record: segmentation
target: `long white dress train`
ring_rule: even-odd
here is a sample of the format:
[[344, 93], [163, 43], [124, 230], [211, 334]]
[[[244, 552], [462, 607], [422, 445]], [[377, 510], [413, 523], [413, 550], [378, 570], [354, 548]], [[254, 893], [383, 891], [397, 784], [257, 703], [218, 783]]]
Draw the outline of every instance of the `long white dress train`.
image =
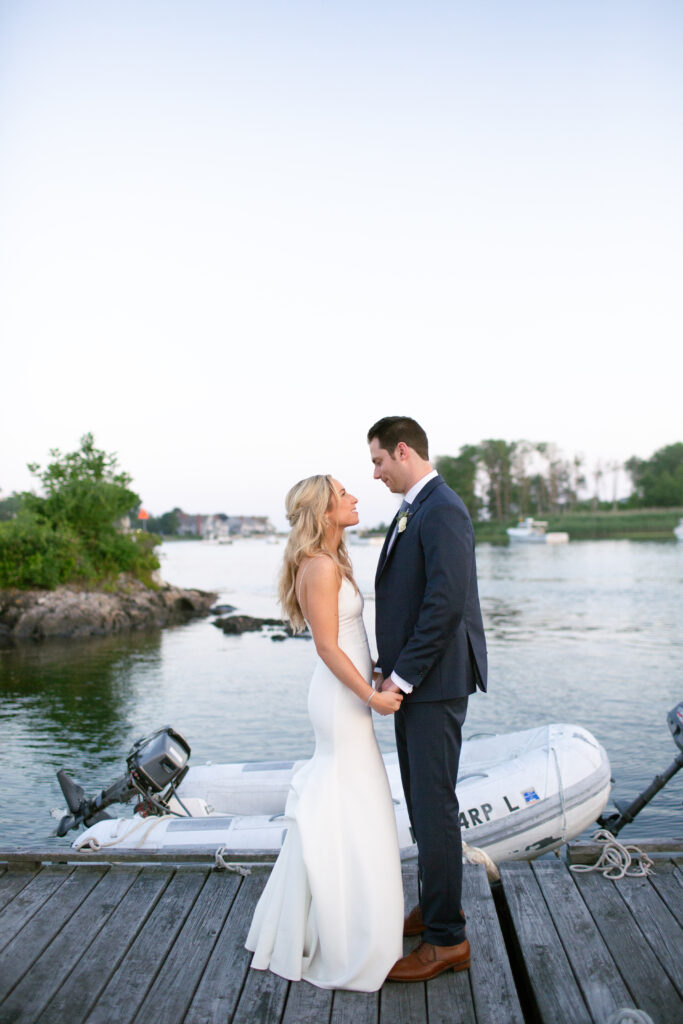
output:
[[[255, 910], [245, 947], [254, 952], [251, 967], [272, 972], [291, 980], [305, 979], [319, 987], [374, 991], [380, 988], [394, 962], [402, 956], [403, 898], [399, 849], [393, 805], [387, 776], [374, 733], [371, 712], [318, 658], [310, 685], [308, 707], [316, 742], [314, 756], [293, 777], [285, 811], [287, 832], [282, 849]], [[362, 598], [348, 580], [343, 579], [339, 594], [339, 645], [366, 679], [371, 679], [371, 660], [362, 615]]]

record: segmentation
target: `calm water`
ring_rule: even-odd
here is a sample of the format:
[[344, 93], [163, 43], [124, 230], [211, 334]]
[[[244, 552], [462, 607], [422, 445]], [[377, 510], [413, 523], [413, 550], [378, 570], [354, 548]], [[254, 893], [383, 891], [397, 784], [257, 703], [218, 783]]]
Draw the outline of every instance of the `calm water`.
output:
[[[88, 791], [97, 791], [122, 773], [132, 741], [166, 723], [181, 731], [192, 746], [192, 762], [295, 758], [311, 755], [314, 740], [306, 716], [306, 693], [314, 655], [311, 642], [299, 639], [277, 644], [261, 634], [227, 637], [207, 619], [158, 633], [44, 645], [0, 653], [0, 695], [1, 847], [67, 842], [50, 838], [50, 808], [65, 806], [54, 772], [67, 766]], [[554, 721], [576, 722], [590, 729], [607, 748], [617, 784], [613, 796], [632, 799], [677, 753], [664, 716], [683, 696], [683, 544], [617, 541], [511, 548], [482, 545], [477, 549], [480, 589], [490, 653], [490, 694], [472, 697], [465, 734], [502, 732]], [[163, 574], [172, 583], [218, 591], [220, 600], [256, 616], [276, 615], [274, 584], [284, 545], [252, 540], [221, 547], [192, 541], [169, 544], [162, 549]], [[622, 835], [680, 836], [683, 776], [681, 772]], [[374, 612], [371, 588], [379, 547], [354, 545], [351, 551], [359, 584], [366, 600], [365, 614], [370, 636]], [[392, 722], [374, 717], [381, 748], [393, 749]]]

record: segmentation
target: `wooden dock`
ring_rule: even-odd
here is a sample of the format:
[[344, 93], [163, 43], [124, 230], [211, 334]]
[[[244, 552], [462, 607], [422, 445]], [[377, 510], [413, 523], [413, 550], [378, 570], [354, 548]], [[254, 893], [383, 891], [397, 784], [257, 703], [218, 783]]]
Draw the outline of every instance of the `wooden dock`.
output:
[[[250, 954], [242, 947], [254, 907], [267, 878], [269, 865], [254, 864], [248, 877], [213, 870], [210, 862], [195, 855], [142, 862], [142, 856], [119, 854], [108, 864], [103, 854], [89, 855], [62, 850], [49, 853], [0, 853], [0, 1024], [157, 1024], [480, 1024], [604, 1024], [615, 1010], [634, 1006], [648, 1013], [655, 1024], [683, 1024], [683, 874], [676, 858], [659, 858], [654, 876], [611, 882], [596, 874], [576, 875], [564, 861], [550, 859], [501, 865], [501, 882], [490, 888], [483, 866], [465, 866], [464, 895], [473, 965], [468, 972], [444, 974], [426, 984], [386, 983], [378, 994], [322, 991], [304, 982], [290, 983], [270, 973], [249, 970]], [[415, 900], [415, 865], [403, 865], [407, 906]], [[406, 939], [406, 951], [416, 943]]]

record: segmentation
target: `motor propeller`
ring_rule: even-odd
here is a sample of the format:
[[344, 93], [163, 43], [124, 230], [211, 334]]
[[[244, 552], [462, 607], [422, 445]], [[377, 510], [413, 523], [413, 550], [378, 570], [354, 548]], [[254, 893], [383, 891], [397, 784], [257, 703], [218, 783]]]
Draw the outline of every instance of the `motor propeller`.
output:
[[135, 810], [145, 814], [169, 814], [168, 802], [189, 769], [188, 760], [192, 749], [181, 734], [168, 725], [139, 740], [132, 747], [127, 757], [127, 773], [94, 797], [87, 797], [83, 788], [61, 768], [56, 774], [70, 813], [62, 817], [54, 834], [61, 836], [83, 824], [89, 827], [97, 822], [112, 817], [103, 809], [112, 804], [126, 802], [136, 796], [142, 798]]

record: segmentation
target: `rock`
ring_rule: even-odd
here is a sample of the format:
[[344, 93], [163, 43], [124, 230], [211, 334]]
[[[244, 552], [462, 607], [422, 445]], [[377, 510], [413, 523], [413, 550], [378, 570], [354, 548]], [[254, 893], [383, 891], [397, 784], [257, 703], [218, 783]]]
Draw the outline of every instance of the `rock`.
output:
[[218, 604], [220, 605], [215, 605], [209, 610], [211, 615], [227, 615], [237, 610], [234, 606], [227, 604]]
[[213, 624], [222, 629], [227, 635], [240, 635], [246, 632], [254, 632], [264, 629], [269, 630], [276, 628], [281, 631], [271, 635], [271, 640], [282, 641], [292, 637], [296, 638], [311, 639], [310, 633], [307, 629], [304, 633], [295, 634], [289, 624], [283, 620], [270, 618], [262, 619], [244, 615], [232, 615], [228, 617], [216, 619]]
[[24, 591], [14, 590], [0, 591], [0, 640], [5, 646], [24, 641], [38, 641], [49, 638], [79, 638], [145, 628], [157, 628], [182, 623], [196, 617], [207, 616], [217, 594], [196, 590], [185, 590], [165, 584], [154, 590], [131, 577], [120, 576], [113, 591], [90, 590], [71, 585], [60, 586], [55, 591], [37, 590]]
[[217, 618], [213, 624], [223, 630], [226, 634], [233, 635], [239, 635], [246, 632], [258, 631], [265, 627], [278, 627], [282, 629], [286, 629], [286, 625], [283, 620], [268, 618], [264, 619], [243, 615], [232, 615], [226, 618]]

